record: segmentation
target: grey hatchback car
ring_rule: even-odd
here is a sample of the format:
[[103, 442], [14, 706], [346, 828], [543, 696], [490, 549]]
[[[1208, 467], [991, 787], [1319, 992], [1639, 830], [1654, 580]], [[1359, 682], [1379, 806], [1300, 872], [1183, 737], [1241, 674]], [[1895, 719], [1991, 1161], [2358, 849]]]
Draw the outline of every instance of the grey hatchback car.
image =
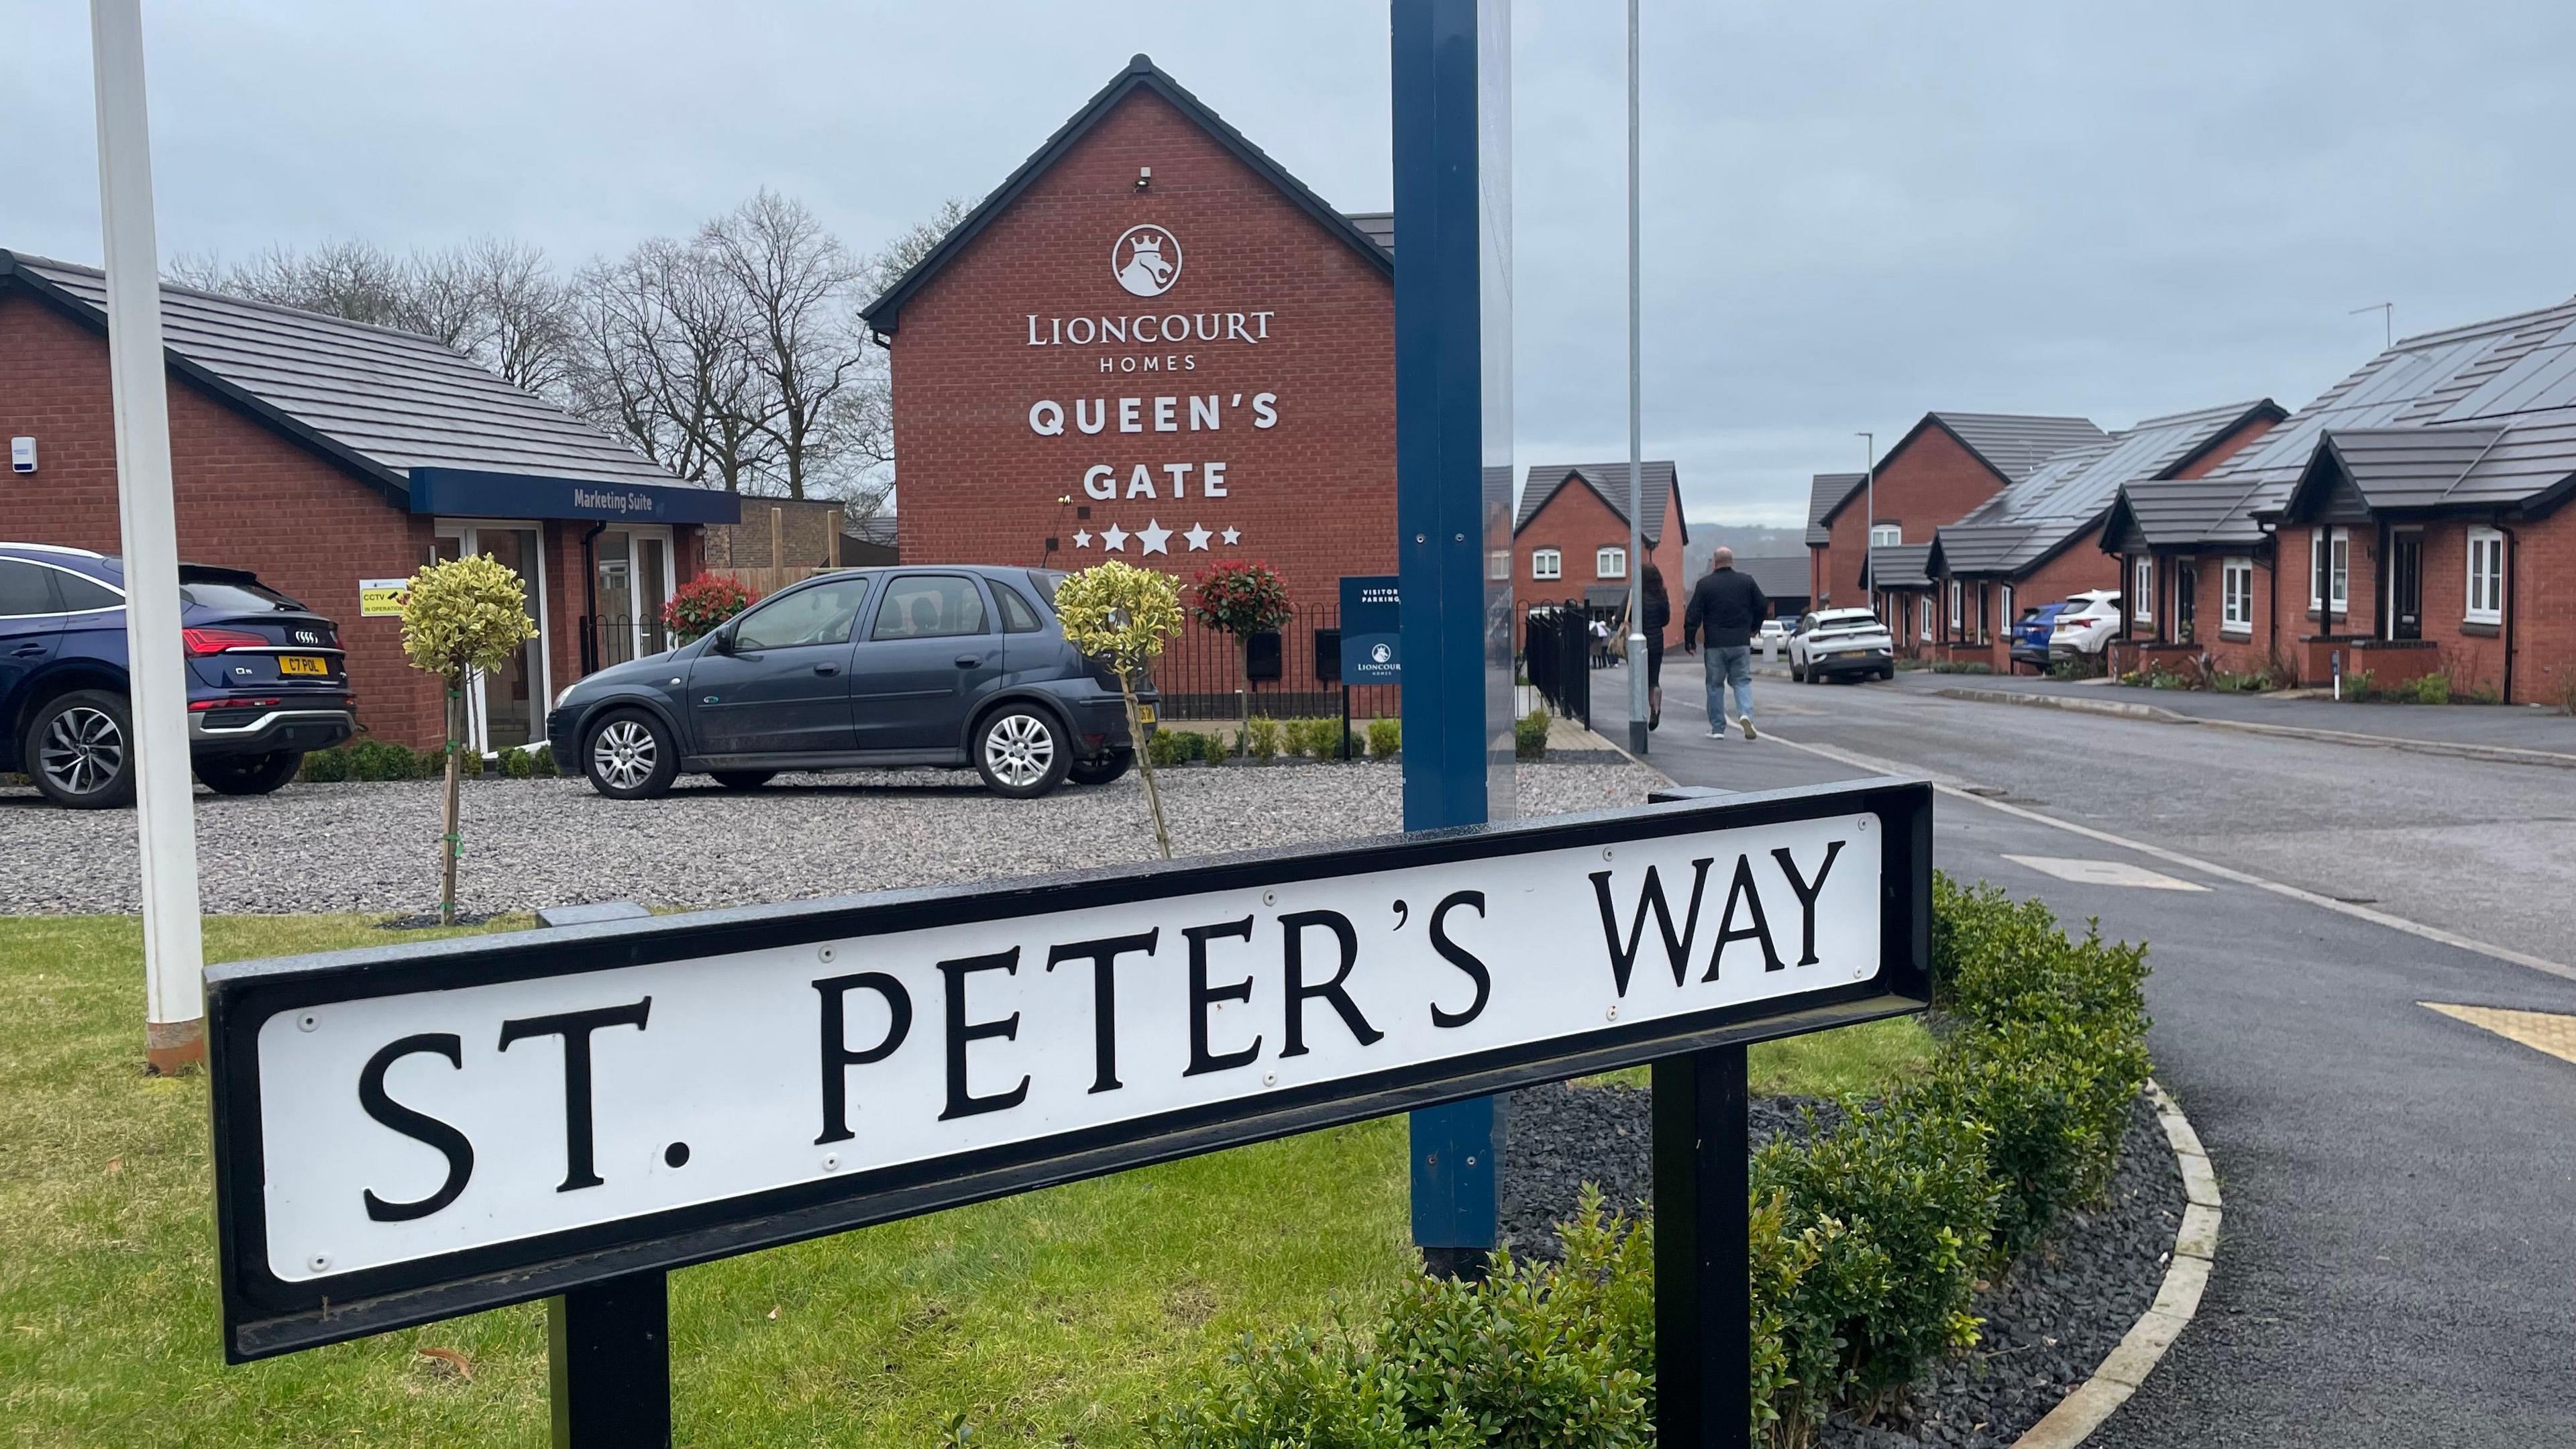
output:
[[[1104, 784], [1129, 770], [1135, 756], [1116, 675], [1068, 644], [1051, 605], [1059, 572], [986, 566], [944, 565], [841, 570], [783, 588], [690, 645], [595, 672], [563, 691], [547, 719], [547, 737], [558, 762], [578, 765], [598, 792], [618, 799], [648, 798], [667, 792], [678, 773], [705, 773], [730, 790], [756, 789], [783, 770], [910, 767], [974, 768], [995, 793], [1024, 799], [1043, 795], [1064, 782]], [[1154, 696], [1144, 692], [1141, 715], [1150, 733]]]

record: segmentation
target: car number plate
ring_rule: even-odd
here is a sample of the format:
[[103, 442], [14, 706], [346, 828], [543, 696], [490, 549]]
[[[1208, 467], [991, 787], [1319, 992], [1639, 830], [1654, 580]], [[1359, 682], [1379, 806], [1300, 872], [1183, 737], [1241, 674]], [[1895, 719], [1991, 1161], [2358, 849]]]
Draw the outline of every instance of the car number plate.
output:
[[283, 675], [325, 676], [329, 673], [327, 661], [321, 657], [285, 655], [278, 658], [279, 672]]
[[1157, 722], [1156, 707], [1151, 705], [1139, 705], [1139, 720], [1145, 724], [1153, 724]]

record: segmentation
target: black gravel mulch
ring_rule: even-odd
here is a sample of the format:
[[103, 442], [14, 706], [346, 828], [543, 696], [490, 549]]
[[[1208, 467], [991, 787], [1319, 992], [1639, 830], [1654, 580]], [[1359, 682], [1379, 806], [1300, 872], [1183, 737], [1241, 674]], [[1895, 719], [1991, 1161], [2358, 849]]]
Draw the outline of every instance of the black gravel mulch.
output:
[[[2152, 1106], [2143, 1096], [2133, 1108], [2119, 1167], [2103, 1204], [2070, 1214], [2051, 1238], [2023, 1255], [2003, 1278], [1979, 1289], [1972, 1309], [1984, 1321], [1979, 1344], [1962, 1358], [1944, 1362], [1901, 1403], [1868, 1426], [1836, 1418], [1816, 1441], [1825, 1449], [1905, 1449], [1926, 1445], [1978, 1449], [2010, 1444], [2090, 1375], [2156, 1297], [2186, 1201], [2179, 1175]], [[1516, 1252], [1552, 1258], [1563, 1246], [1549, 1225], [1572, 1214], [1585, 1181], [1599, 1186], [1608, 1205], [1630, 1207], [1651, 1196], [1650, 1094], [1642, 1089], [1555, 1085], [1524, 1090], [1511, 1097], [1503, 1230]], [[1805, 1107], [1831, 1126], [1840, 1111], [1831, 1103], [1759, 1097], [1751, 1104], [1753, 1145], [1806, 1132]]]

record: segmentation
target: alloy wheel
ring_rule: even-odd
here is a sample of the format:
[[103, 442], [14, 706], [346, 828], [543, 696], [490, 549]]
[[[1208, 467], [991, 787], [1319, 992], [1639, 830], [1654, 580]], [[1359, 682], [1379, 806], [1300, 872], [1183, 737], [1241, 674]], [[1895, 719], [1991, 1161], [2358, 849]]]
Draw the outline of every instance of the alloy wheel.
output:
[[1043, 720], [1027, 714], [1011, 714], [995, 722], [986, 732], [984, 744], [985, 758], [994, 775], [1013, 788], [1027, 788], [1044, 780], [1053, 766], [1056, 746], [1053, 732]]
[[658, 764], [657, 744], [652, 731], [639, 720], [621, 719], [610, 722], [600, 730], [593, 740], [593, 769], [603, 781], [618, 789], [638, 789], [652, 777]]
[[50, 781], [68, 795], [90, 795], [109, 788], [121, 775], [126, 757], [126, 743], [116, 721], [103, 710], [83, 705], [64, 710], [49, 724], [39, 749], [39, 767]]

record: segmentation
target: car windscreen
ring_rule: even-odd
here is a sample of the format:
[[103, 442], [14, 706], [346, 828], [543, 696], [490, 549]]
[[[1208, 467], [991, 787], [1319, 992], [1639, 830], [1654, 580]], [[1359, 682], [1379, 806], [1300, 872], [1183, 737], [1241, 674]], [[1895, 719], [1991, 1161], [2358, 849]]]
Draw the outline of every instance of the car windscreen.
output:
[[226, 612], [246, 613], [291, 611], [302, 612], [304, 606], [295, 600], [254, 581], [226, 579], [182, 579], [180, 590], [184, 603]]

